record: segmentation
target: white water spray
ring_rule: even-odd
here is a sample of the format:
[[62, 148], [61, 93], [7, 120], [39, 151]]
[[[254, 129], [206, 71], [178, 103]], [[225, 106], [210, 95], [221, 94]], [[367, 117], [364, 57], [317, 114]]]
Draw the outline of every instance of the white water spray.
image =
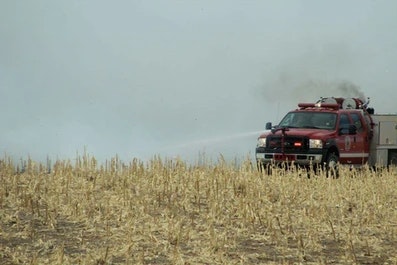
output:
[[[256, 136], [258, 136], [264, 131], [251, 131], [249, 132], [239, 133], [228, 135], [224, 135], [213, 137], [203, 139], [195, 140], [179, 144], [166, 146], [160, 149], [160, 150], [164, 151], [171, 150], [182, 150], [187, 148], [191, 148], [198, 149], [201, 147], [205, 147], [209, 145], [213, 145], [239, 139]], [[252, 139], [255, 143], [256, 138]]]

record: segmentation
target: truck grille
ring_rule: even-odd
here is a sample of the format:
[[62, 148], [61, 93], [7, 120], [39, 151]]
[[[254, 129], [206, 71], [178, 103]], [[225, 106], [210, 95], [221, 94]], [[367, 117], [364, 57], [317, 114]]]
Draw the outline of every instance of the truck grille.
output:
[[309, 142], [308, 138], [304, 137], [289, 136], [285, 136], [283, 140], [281, 136], [279, 136], [272, 135], [267, 137], [266, 148], [274, 152], [281, 152], [282, 148], [282, 143], [284, 143], [284, 152], [288, 153], [289, 152], [301, 152], [309, 149]]

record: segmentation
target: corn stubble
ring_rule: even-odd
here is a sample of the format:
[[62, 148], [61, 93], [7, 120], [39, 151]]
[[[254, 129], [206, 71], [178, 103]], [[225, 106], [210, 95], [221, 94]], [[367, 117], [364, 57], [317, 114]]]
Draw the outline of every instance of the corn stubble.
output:
[[249, 158], [239, 165], [227, 162], [221, 156], [217, 162], [209, 162], [192, 165], [180, 160], [163, 159], [158, 156], [144, 163], [137, 159], [125, 164], [116, 157], [100, 166], [93, 156], [84, 155], [72, 161], [57, 161], [49, 172], [45, 166], [27, 160], [24, 172], [18, 172], [8, 157], [0, 161], [0, 264], [299, 264], [397, 264], [397, 211], [396, 168], [391, 168], [374, 172], [368, 169], [356, 170], [341, 169], [340, 179], [327, 178], [321, 174], [308, 179], [306, 173], [299, 170], [287, 171], [276, 168], [271, 176], [258, 172]]

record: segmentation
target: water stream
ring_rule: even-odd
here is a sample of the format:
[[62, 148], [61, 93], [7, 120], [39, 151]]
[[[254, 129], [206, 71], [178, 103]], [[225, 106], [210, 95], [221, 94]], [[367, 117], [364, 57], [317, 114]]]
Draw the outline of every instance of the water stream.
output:
[[252, 141], [255, 145], [257, 136], [264, 132], [262, 131], [250, 131], [248, 132], [244, 132], [226, 135], [221, 135], [209, 137], [201, 139], [197, 139], [189, 141], [186, 141], [182, 143], [178, 143], [173, 145], [168, 145], [161, 148], [160, 149], [161, 152], [174, 151], [172, 152], [178, 151], [182, 152], [187, 149], [201, 150], [201, 148], [212, 147], [216, 145], [223, 144], [240, 139], [248, 138], [252, 138]]

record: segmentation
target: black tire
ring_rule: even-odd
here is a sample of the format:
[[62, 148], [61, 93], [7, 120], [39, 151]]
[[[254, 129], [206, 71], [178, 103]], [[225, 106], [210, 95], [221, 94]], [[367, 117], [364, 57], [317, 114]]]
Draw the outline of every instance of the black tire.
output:
[[336, 154], [332, 153], [328, 153], [325, 166], [327, 179], [329, 177], [335, 178], [339, 178], [339, 170], [338, 166], [339, 158]]

